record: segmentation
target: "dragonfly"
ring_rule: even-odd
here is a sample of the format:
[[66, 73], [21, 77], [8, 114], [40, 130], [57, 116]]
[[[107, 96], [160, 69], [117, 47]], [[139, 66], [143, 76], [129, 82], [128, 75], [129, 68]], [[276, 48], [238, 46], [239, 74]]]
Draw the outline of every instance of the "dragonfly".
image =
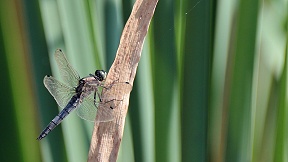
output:
[[[59, 71], [64, 83], [60, 82], [52, 76], [46, 75], [43, 81], [45, 86], [60, 107], [63, 108], [60, 112], [48, 125], [40, 134], [37, 140], [40, 140], [44, 138], [58, 125], [62, 122], [64, 118], [68, 116], [72, 111], [76, 109], [76, 114], [81, 118], [90, 121], [94, 121], [95, 119], [98, 106], [99, 102], [101, 102], [101, 97], [99, 93], [100, 87], [103, 87], [106, 77], [107, 73], [103, 70], [96, 70], [94, 74], [88, 74], [90, 75], [81, 79], [79, 75], [75, 69], [71, 66], [62, 50], [61, 49], [57, 49], [54, 55], [56, 61], [58, 66]], [[97, 122], [107, 122], [113, 120], [113, 116], [112, 107], [111, 109], [108, 108], [101, 111], [101, 118]]]

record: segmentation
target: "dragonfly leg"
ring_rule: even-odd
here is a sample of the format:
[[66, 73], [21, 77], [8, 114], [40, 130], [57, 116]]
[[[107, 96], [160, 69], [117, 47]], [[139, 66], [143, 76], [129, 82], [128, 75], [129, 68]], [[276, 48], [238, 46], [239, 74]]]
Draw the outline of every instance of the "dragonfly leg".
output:
[[102, 97], [101, 99], [100, 95], [98, 91], [94, 91], [94, 104], [97, 108], [97, 103], [96, 105], [97, 101], [96, 97], [97, 98], [96, 96], [98, 96], [100, 102], [102, 102]]
[[[104, 85], [99, 85], [105, 89], [109, 89], [114, 86], [115, 84], [125, 84], [125, 85], [130, 85], [132, 87], [132, 85], [129, 82], [117, 82], [119, 79], [116, 80], [109, 84], [106, 88]], [[115, 83], [116, 82], [116, 83]], [[132, 88], [131, 88], [132, 89]]]
[[[114, 87], [119, 90], [120, 94], [120, 96], [126, 93], [130, 92], [132, 89], [132, 85], [128, 82], [117, 82], [116, 84], [114, 80], [112, 83], [105, 87], [106, 86], [102, 86], [103, 88], [108, 89], [115, 88], [112, 86], [120, 86], [118, 87]], [[119, 105], [123, 100], [124, 99], [114, 98], [110, 98], [110, 100], [105, 99], [105, 103], [104, 101], [103, 104], [109, 104], [110, 109], [113, 109]], [[99, 96], [100, 98], [100, 95]], [[102, 99], [101, 100], [102, 102]]]
[[[97, 94], [100, 102], [102, 102], [102, 99], [99, 92], [97, 90]], [[96, 96], [96, 93], [95, 94]], [[95, 100], [96, 100], [96, 99], [95, 98]]]
[[[107, 103], [115, 101], [119, 102], [123, 101], [123, 99], [119, 100], [115, 99], [111, 99], [111, 100], [105, 102], [102, 104], [107, 104]], [[117, 107], [119, 105], [117, 104], [118, 105], [114, 104], [114, 106], [110, 105], [110, 107], [109, 105], [110, 109], [113, 109]]]

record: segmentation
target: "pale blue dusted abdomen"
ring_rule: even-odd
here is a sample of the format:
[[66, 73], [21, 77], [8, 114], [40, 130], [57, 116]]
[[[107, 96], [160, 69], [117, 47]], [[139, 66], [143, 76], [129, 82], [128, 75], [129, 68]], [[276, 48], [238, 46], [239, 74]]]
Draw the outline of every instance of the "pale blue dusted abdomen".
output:
[[61, 123], [66, 116], [70, 114], [71, 110], [72, 111], [78, 106], [79, 102], [79, 94], [78, 96], [77, 94], [73, 96], [69, 102], [61, 112], [55, 117], [41, 133], [37, 139], [38, 140], [40, 140], [47, 136], [55, 127]]

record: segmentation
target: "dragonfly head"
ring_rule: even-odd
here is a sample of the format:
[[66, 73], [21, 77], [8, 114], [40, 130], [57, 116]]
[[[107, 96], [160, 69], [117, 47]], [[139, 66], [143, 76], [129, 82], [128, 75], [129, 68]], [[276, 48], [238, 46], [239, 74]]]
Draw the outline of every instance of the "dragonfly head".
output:
[[95, 75], [99, 81], [102, 81], [106, 79], [107, 73], [103, 70], [96, 70], [95, 73]]

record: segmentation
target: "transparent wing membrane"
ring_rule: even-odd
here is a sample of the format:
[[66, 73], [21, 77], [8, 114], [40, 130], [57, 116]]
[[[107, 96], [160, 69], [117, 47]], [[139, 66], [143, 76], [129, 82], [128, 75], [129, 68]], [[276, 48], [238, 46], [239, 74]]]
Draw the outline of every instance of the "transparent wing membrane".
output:
[[86, 120], [94, 122], [96, 116], [97, 108], [94, 104], [94, 100], [93, 98], [94, 94], [90, 94], [90, 95], [85, 97], [79, 107], [78, 107], [76, 112], [79, 117]]
[[132, 90], [132, 85], [128, 83], [124, 82], [120, 83], [118, 83], [112, 84], [106, 87], [102, 87], [105, 89], [109, 89], [109, 94], [114, 94], [115, 96], [111, 95], [105, 95], [105, 93], [102, 93], [101, 100], [102, 98], [101, 106], [98, 107], [96, 122], [106, 122], [110, 121], [114, 119], [114, 109], [118, 108], [121, 103], [122, 103], [123, 99], [124, 98], [117, 98], [116, 96], [124, 96], [122, 95], [129, 92]]
[[67, 86], [62, 83], [53, 77], [51, 76], [45, 76], [43, 81], [45, 86], [48, 90], [50, 93], [54, 98], [59, 106], [63, 108], [66, 106], [71, 98], [75, 93], [75, 92], [74, 88]]
[[103, 88], [108, 90], [109, 88], [109, 94], [114, 94], [112, 95], [108, 95], [106, 96], [105, 94], [106, 92], [102, 95], [105, 96], [106, 101], [117, 100], [117, 101], [122, 100], [122, 98], [118, 98], [115, 96], [123, 96], [125, 94], [129, 93], [132, 89], [132, 85], [126, 82], [119, 82], [117, 83], [111, 83], [113, 84], [106, 86], [108, 87], [103, 87]]
[[95, 121], [98, 122], [108, 122], [114, 120], [114, 116], [113, 109], [111, 109], [109, 104], [105, 104], [105, 102], [103, 105], [98, 107], [97, 113], [97, 117]]
[[94, 93], [89, 94], [91, 95], [85, 97], [79, 107], [78, 107], [76, 112], [79, 117], [86, 120], [94, 122], [96, 117], [96, 113], [100, 113], [101, 118], [98, 120], [96, 121], [101, 122], [103, 122], [110, 121], [114, 119], [113, 112], [113, 110], [104, 110], [104, 112], [98, 111], [98, 106], [100, 101], [98, 96], [95, 97], [96, 101], [94, 105]]
[[55, 58], [60, 72], [61, 78], [62, 76], [63, 81], [72, 87], [74, 87], [78, 85], [78, 81], [80, 80], [80, 77], [76, 70], [71, 66], [67, 59], [65, 55], [62, 51], [61, 49], [57, 49], [55, 53]]

